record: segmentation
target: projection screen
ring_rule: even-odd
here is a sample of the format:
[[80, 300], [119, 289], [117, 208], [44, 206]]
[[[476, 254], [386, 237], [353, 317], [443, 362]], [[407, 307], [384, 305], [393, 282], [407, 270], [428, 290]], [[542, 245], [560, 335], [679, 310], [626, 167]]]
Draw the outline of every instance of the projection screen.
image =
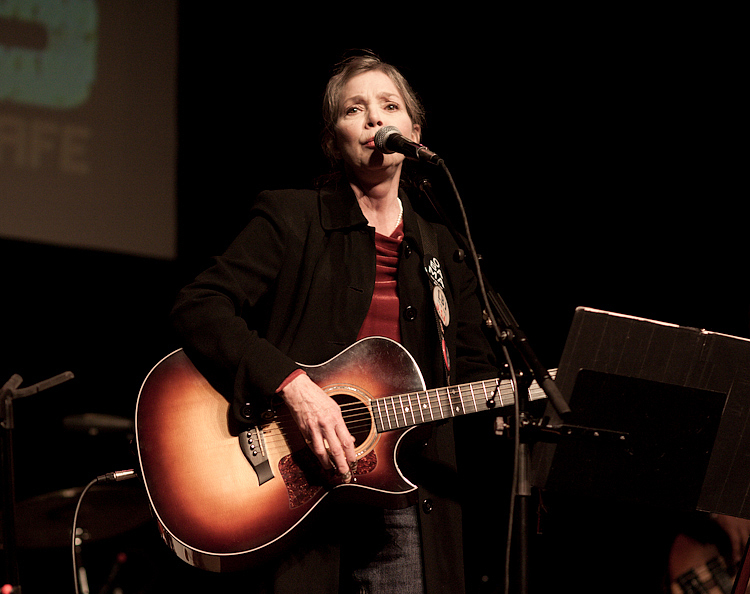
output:
[[0, 235], [5, 238], [168, 259], [176, 258], [176, 114], [177, 0], [130, 0], [123, 2], [84, 0], [7, 0], [0, 3]]

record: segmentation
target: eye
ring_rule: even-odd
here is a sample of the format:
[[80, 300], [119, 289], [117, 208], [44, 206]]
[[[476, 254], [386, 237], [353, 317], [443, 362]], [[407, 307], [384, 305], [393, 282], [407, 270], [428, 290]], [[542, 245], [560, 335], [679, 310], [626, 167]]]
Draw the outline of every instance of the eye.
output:
[[388, 103], [385, 107], [386, 110], [391, 111], [395, 111], [399, 110], [400, 106], [396, 103], [390, 102], [392, 103]]
[[351, 106], [347, 107], [344, 111], [345, 115], [352, 115], [360, 112], [361, 111], [360, 107], [355, 105], [356, 106]]

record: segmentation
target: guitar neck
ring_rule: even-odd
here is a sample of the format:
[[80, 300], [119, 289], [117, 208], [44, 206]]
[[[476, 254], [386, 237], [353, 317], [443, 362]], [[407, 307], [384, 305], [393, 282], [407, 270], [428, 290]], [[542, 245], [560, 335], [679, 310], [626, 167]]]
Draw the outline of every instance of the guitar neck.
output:
[[[509, 380], [493, 379], [380, 398], [371, 401], [370, 405], [375, 422], [376, 431], [380, 433], [484, 411], [496, 409], [514, 404], [515, 398], [513, 383]], [[534, 380], [529, 390], [529, 399], [534, 401], [546, 397], [543, 391]]]

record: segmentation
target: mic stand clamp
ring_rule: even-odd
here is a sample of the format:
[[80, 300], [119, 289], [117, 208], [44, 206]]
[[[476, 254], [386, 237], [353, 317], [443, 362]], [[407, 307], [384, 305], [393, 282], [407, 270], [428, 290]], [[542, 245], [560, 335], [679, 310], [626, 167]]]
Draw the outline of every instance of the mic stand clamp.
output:
[[0, 427], [2, 431], [2, 448], [0, 452], [0, 464], [2, 468], [3, 490], [3, 506], [2, 543], [4, 548], [5, 568], [4, 582], [3, 588], [10, 586], [12, 593], [21, 594], [17, 557], [17, 545], [15, 515], [15, 477], [13, 443], [13, 431], [15, 427], [13, 405], [14, 401], [35, 394], [73, 378], [73, 373], [68, 371], [28, 387], [20, 389], [19, 387], [23, 381], [21, 375], [15, 374], [0, 388]]
[[[556, 443], [570, 439], [586, 439], [601, 442], [616, 442], [624, 445], [628, 444], [629, 434], [630, 433], [563, 423], [551, 425], [548, 418], [540, 419], [534, 419], [525, 413], [521, 418], [521, 433], [533, 436], [529, 438], [524, 436], [527, 441], [533, 443], [539, 442]], [[504, 417], [498, 416], [495, 420], [495, 435], [504, 436], [514, 428], [506, 422]]]

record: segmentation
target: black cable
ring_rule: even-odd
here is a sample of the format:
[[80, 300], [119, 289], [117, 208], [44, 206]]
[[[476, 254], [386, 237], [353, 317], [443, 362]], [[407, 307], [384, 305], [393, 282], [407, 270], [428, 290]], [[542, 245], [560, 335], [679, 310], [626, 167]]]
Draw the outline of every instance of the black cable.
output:
[[73, 572], [75, 590], [75, 594], [79, 594], [80, 590], [80, 580], [78, 562], [76, 551], [76, 542], [77, 520], [81, 504], [85, 495], [91, 487], [99, 482], [98, 478], [91, 481], [85, 486], [78, 499], [75, 510], [73, 520], [71, 542], [71, 548]]
[[[510, 587], [510, 569], [512, 544], [515, 521], [515, 502], [518, 491], [520, 462], [519, 457], [521, 452], [520, 443], [521, 422], [520, 415], [520, 392], [511, 357], [504, 343], [502, 334], [494, 315], [492, 306], [486, 288], [477, 251], [474, 244], [467, 215], [460, 194], [449, 170], [442, 159], [438, 163], [444, 173], [454, 194], [463, 221], [468, 249], [474, 264], [480, 295], [488, 317], [509, 367], [510, 378], [513, 386], [514, 394], [514, 401], [513, 406], [515, 426], [513, 444], [513, 464], [505, 558], [504, 592], [508, 594]], [[512, 315], [507, 311], [506, 315], [512, 320]]]
[[520, 408], [519, 404], [520, 396], [520, 392], [513, 365], [510, 355], [505, 345], [501, 345], [504, 355], [509, 366], [510, 379], [513, 385], [514, 399], [514, 422], [515, 430], [513, 436], [513, 464], [508, 516], [508, 521], [506, 541], [505, 560], [504, 590], [505, 594], [509, 594], [510, 588], [510, 572], [513, 535], [515, 523], [515, 506], [516, 496], [518, 492], [520, 460]]
[[117, 482], [137, 477], [136, 472], [132, 469], [107, 473], [92, 480], [86, 485], [79, 496], [76, 506], [73, 519], [71, 538], [71, 547], [73, 574], [75, 594], [80, 594], [80, 579], [78, 563], [78, 559], [76, 553], [77, 522], [80, 509], [84, 497], [91, 487], [98, 483], [105, 482]]

